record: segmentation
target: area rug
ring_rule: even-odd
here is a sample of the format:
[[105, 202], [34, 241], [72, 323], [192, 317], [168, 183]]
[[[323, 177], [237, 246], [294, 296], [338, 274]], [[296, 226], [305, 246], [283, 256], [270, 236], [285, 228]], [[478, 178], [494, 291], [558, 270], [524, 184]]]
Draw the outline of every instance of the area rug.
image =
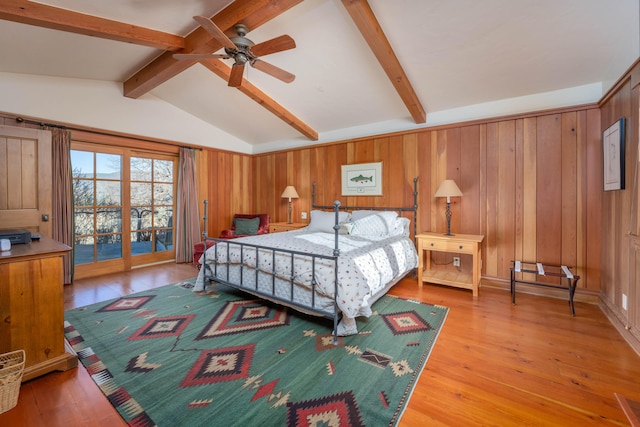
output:
[[372, 317], [358, 320], [359, 334], [341, 338], [336, 346], [333, 342], [331, 320], [309, 316], [268, 303], [219, 285], [204, 293], [192, 293], [194, 279], [65, 312], [65, 334], [93, 379], [130, 426], [253, 426], [380, 426], [397, 424], [424, 367], [448, 312], [447, 308], [386, 296], [374, 304]]

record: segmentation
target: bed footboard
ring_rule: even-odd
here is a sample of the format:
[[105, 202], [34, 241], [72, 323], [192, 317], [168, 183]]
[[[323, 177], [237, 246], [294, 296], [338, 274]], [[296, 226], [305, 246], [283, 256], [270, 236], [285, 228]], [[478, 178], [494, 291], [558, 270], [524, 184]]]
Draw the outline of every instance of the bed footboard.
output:
[[[216, 282], [295, 309], [305, 313], [332, 319], [334, 324], [333, 332], [334, 344], [338, 343], [337, 335], [340, 313], [336, 301], [338, 294], [338, 260], [340, 252], [338, 246], [339, 214], [340, 202], [334, 202], [335, 220], [334, 230], [335, 240], [333, 255], [316, 254], [270, 247], [244, 242], [240, 239], [236, 240], [220, 239], [205, 237], [205, 244], [213, 242], [212, 255], [205, 251], [202, 262], [205, 282]], [[329, 285], [331, 292], [327, 292], [327, 284], [323, 285], [325, 292], [320, 291], [319, 285], [316, 281], [316, 268], [331, 267], [333, 274], [333, 286]], [[305, 268], [301, 270], [299, 263], [304, 260]], [[248, 258], [252, 263], [245, 263]]]

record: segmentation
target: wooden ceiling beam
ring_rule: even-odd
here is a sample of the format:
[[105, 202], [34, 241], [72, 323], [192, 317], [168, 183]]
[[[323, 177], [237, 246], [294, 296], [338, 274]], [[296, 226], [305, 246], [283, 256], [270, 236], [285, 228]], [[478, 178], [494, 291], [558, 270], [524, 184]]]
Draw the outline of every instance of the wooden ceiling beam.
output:
[[[249, 82], [244, 77], [241, 84], [237, 89], [241, 92], [246, 95], [266, 109], [292, 127], [311, 140], [318, 141], [318, 132], [312, 128]], [[222, 61], [217, 59], [209, 59], [201, 61], [201, 64], [226, 81], [228, 81], [231, 70], [231, 68]]]
[[[196, 61], [173, 59], [173, 53], [212, 53], [223, 47], [203, 29], [199, 27], [186, 37], [182, 37], [120, 22], [100, 18], [25, 0], [5, 0], [0, 3], [0, 19], [85, 35], [120, 41], [162, 49], [163, 53], [153, 61], [123, 83], [124, 95], [131, 98], [138, 98], [194, 64]], [[249, 29], [254, 29], [274, 18], [303, 0], [236, 0], [211, 18], [222, 31], [232, 31], [235, 23], [244, 23]], [[305, 123], [243, 78], [242, 84], [238, 89], [243, 93], [311, 140], [318, 141], [318, 132]], [[228, 80], [231, 68], [219, 60], [201, 61], [206, 67], [222, 78]]]
[[134, 25], [97, 17], [26, 0], [2, 0], [0, 4], [0, 19], [85, 35], [91, 36], [171, 51], [177, 51], [185, 47], [185, 41], [183, 37]]
[[407, 77], [367, 0], [342, 0], [343, 4], [392, 83], [396, 90], [408, 109], [412, 117], [416, 123], [426, 123], [426, 113], [421, 104], [419, 99]]
[[[242, 22], [252, 30], [274, 18], [295, 5], [299, 4], [302, 0], [236, 0], [210, 19], [223, 31], [228, 31], [237, 23]], [[193, 65], [196, 61], [173, 59], [173, 52], [165, 52], [123, 83], [123, 95], [132, 98], [138, 98]], [[178, 53], [212, 53], [223, 47], [202, 28], [198, 28], [185, 38], [186, 47]]]

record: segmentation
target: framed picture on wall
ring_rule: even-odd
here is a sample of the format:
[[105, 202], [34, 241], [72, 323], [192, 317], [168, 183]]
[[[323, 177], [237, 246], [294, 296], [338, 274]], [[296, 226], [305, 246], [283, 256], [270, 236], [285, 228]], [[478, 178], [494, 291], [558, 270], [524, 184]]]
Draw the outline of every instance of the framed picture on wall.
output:
[[620, 190], [625, 188], [625, 119], [621, 118], [604, 131], [602, 139], [603, 147], [603, 179], [605, 191], [616, 190]]
[[345, 165], [341, 165], [342, 179], [342, 196], [378, 196], [382, 195], [382, 161], [375, 163], [368, 163]]

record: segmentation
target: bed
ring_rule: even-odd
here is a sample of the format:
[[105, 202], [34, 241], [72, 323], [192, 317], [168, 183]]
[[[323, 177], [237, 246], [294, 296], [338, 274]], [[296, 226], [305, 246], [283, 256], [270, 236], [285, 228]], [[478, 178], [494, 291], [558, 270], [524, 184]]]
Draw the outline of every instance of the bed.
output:
[[[221, 283], [270, 301], [290, 307], [305, 313], [333, 319], [334, 342], [341, 336], [358, 334], [356, 316], [371, 316], [371, 306], [401, 279], [418, 267], [418, 258], [414, 242], [410, 239], [410, 226], [413, 222], [415, 236], [417, 209], [417, 177], [414, 181], [414, 205], [410, 207], [344, 207], [337, 201], [331, 206], [318, 206], [315, 202], [315, 183], [313, 189], [313, 200], [310, 225], [298, 230], [228, 240], [205, 238], [216, 243], [205, 252], [200, 260], [202, 265], [193, 291], [203, 291], [210, 282]], [[413, 221], [402, 215], [406, 212], [413, 212]]]

